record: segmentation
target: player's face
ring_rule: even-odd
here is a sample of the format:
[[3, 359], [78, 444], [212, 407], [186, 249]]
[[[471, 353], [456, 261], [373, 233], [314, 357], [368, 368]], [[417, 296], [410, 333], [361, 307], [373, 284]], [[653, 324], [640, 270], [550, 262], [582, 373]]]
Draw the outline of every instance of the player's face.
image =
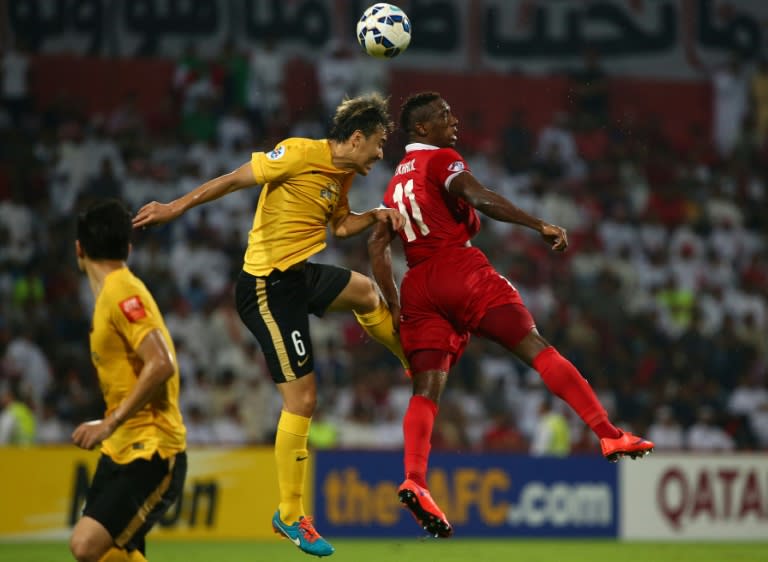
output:
[[383, 127], [379, 127], [376, 132], [367, 137], [361, 134], [359, 139], [354, 149], [354, 170], [361, 175], [367, 175], [375, 163], [383, 158], [383, 146], [387, 139], [387, 135], [386, 131]]
[[458, 125], [459, 121], [453, 114], [450, 107], [446, 101], [441, 98], [432, 102], [432, 113], [428, 125], [428, 143], [439, 147], [454, 146], [457, 141]]

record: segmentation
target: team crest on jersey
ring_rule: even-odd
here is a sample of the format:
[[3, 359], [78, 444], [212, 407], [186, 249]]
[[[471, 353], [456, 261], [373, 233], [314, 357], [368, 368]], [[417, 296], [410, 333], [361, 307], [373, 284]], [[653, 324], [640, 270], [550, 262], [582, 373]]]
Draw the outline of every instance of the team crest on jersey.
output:
[[334, 203], [338, 200], [340, 190], [340, 186], [335, 183], [330, 182], [326, 184], [325, 188], [321, 189], [320, 196]]
[[147, 316], [146, 311], [142, 302], [139, 296], [135, 295], [124, 300], [119, 303], [119, 307], [128, 320], [133, 323]]
[[459, 161], [455, 161], [448, 166], [448, 170], [454, 172], [459, 172], [464, 170], [465, 166], [463, 162]]
[[285, 147], [281, 145], [277, 147], [266, 155], [266, 157], [270, 160], [277, 160], [281, 158], [285, 153]]

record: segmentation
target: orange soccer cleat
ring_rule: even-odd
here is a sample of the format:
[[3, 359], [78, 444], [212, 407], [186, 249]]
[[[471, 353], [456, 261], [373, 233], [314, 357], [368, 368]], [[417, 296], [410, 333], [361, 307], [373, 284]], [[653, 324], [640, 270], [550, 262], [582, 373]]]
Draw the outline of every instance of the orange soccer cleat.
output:
[[600, 442], [602, 453], [605, 458], [611, 462], [617, 462], [622, 456], [628, 456], [633, 459], [641, 458], [651, 453], [654, 448], [654, 443], [628, 432], [622, 432], [621, 436], [617, 438], [602, 438]]
[[450, 537], [454, 530], [444, 514], [433, 500], [428, 490], [418, 485], [408, 478], [399, 487], [398, 493], [399, 501], [405, 505], [411, 512], [418, 523], [430, 534], [436, 537], [445, 538]]

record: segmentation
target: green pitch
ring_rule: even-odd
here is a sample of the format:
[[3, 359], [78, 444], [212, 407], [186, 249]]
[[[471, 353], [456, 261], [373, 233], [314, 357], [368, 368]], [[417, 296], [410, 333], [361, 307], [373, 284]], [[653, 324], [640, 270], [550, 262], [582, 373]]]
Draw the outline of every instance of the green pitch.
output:
[[[765, 562], [768, 558], [768, 543], [661, 543], [600, 541], [594, 540], [489, 540], [456, 538], [448, 540], [420, 539], [404, 540], [331, 540], [338, 552], [326, 560], [334, 562], [592, 562], [615, 560], [621, 562]], [[154, 541], [150, 540], [148, 552], [150, 562], [308, 562], [317, 559], [304, 554], [286, 541], [276, 542], [186, 542]], [[73, 561], [65, 543], [0, 543], [0, 562], [68, 562]]]

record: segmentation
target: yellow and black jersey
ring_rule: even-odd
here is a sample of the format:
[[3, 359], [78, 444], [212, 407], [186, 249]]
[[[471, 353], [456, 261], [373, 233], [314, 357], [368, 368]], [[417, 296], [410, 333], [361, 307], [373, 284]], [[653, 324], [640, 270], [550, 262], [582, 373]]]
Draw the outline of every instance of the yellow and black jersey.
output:
[[[136, 351], [145, 337], [155, 329], [160, 330], [175, 358], [173, 343], [156, 303], [145, 285], [127, 267], [111, 272], [106, 276], [103, 287], [96, 300], [90, 337], [91, 358], [96, 368], [100, 385], [106, 405], [105, 417], [110, 415], [136, 384], [142, 367], [142, 362]], [[186, 432], [178, 404], [180, 379], [178, 370], [166, 382], [162, 391], [140, 411], [125, 421], [102, 445], [102, 452], [118, 463], [124, 464], [139, 458], [150, 459], [155, 452], [166, 458], [186, 449]]]
[[290, 138], [281, 142], [270, 152], [257, 152], [252, 154], [251, 165], [256, 182], [263, 185], [248, 240], [243, 269], [254, 276], [267, 276], [275, 269], [283, 271], [325, 249], [328, 223], [349, 214], [347, 194], [356, 173], [333, 166], [329, 141], [300, 138]]

